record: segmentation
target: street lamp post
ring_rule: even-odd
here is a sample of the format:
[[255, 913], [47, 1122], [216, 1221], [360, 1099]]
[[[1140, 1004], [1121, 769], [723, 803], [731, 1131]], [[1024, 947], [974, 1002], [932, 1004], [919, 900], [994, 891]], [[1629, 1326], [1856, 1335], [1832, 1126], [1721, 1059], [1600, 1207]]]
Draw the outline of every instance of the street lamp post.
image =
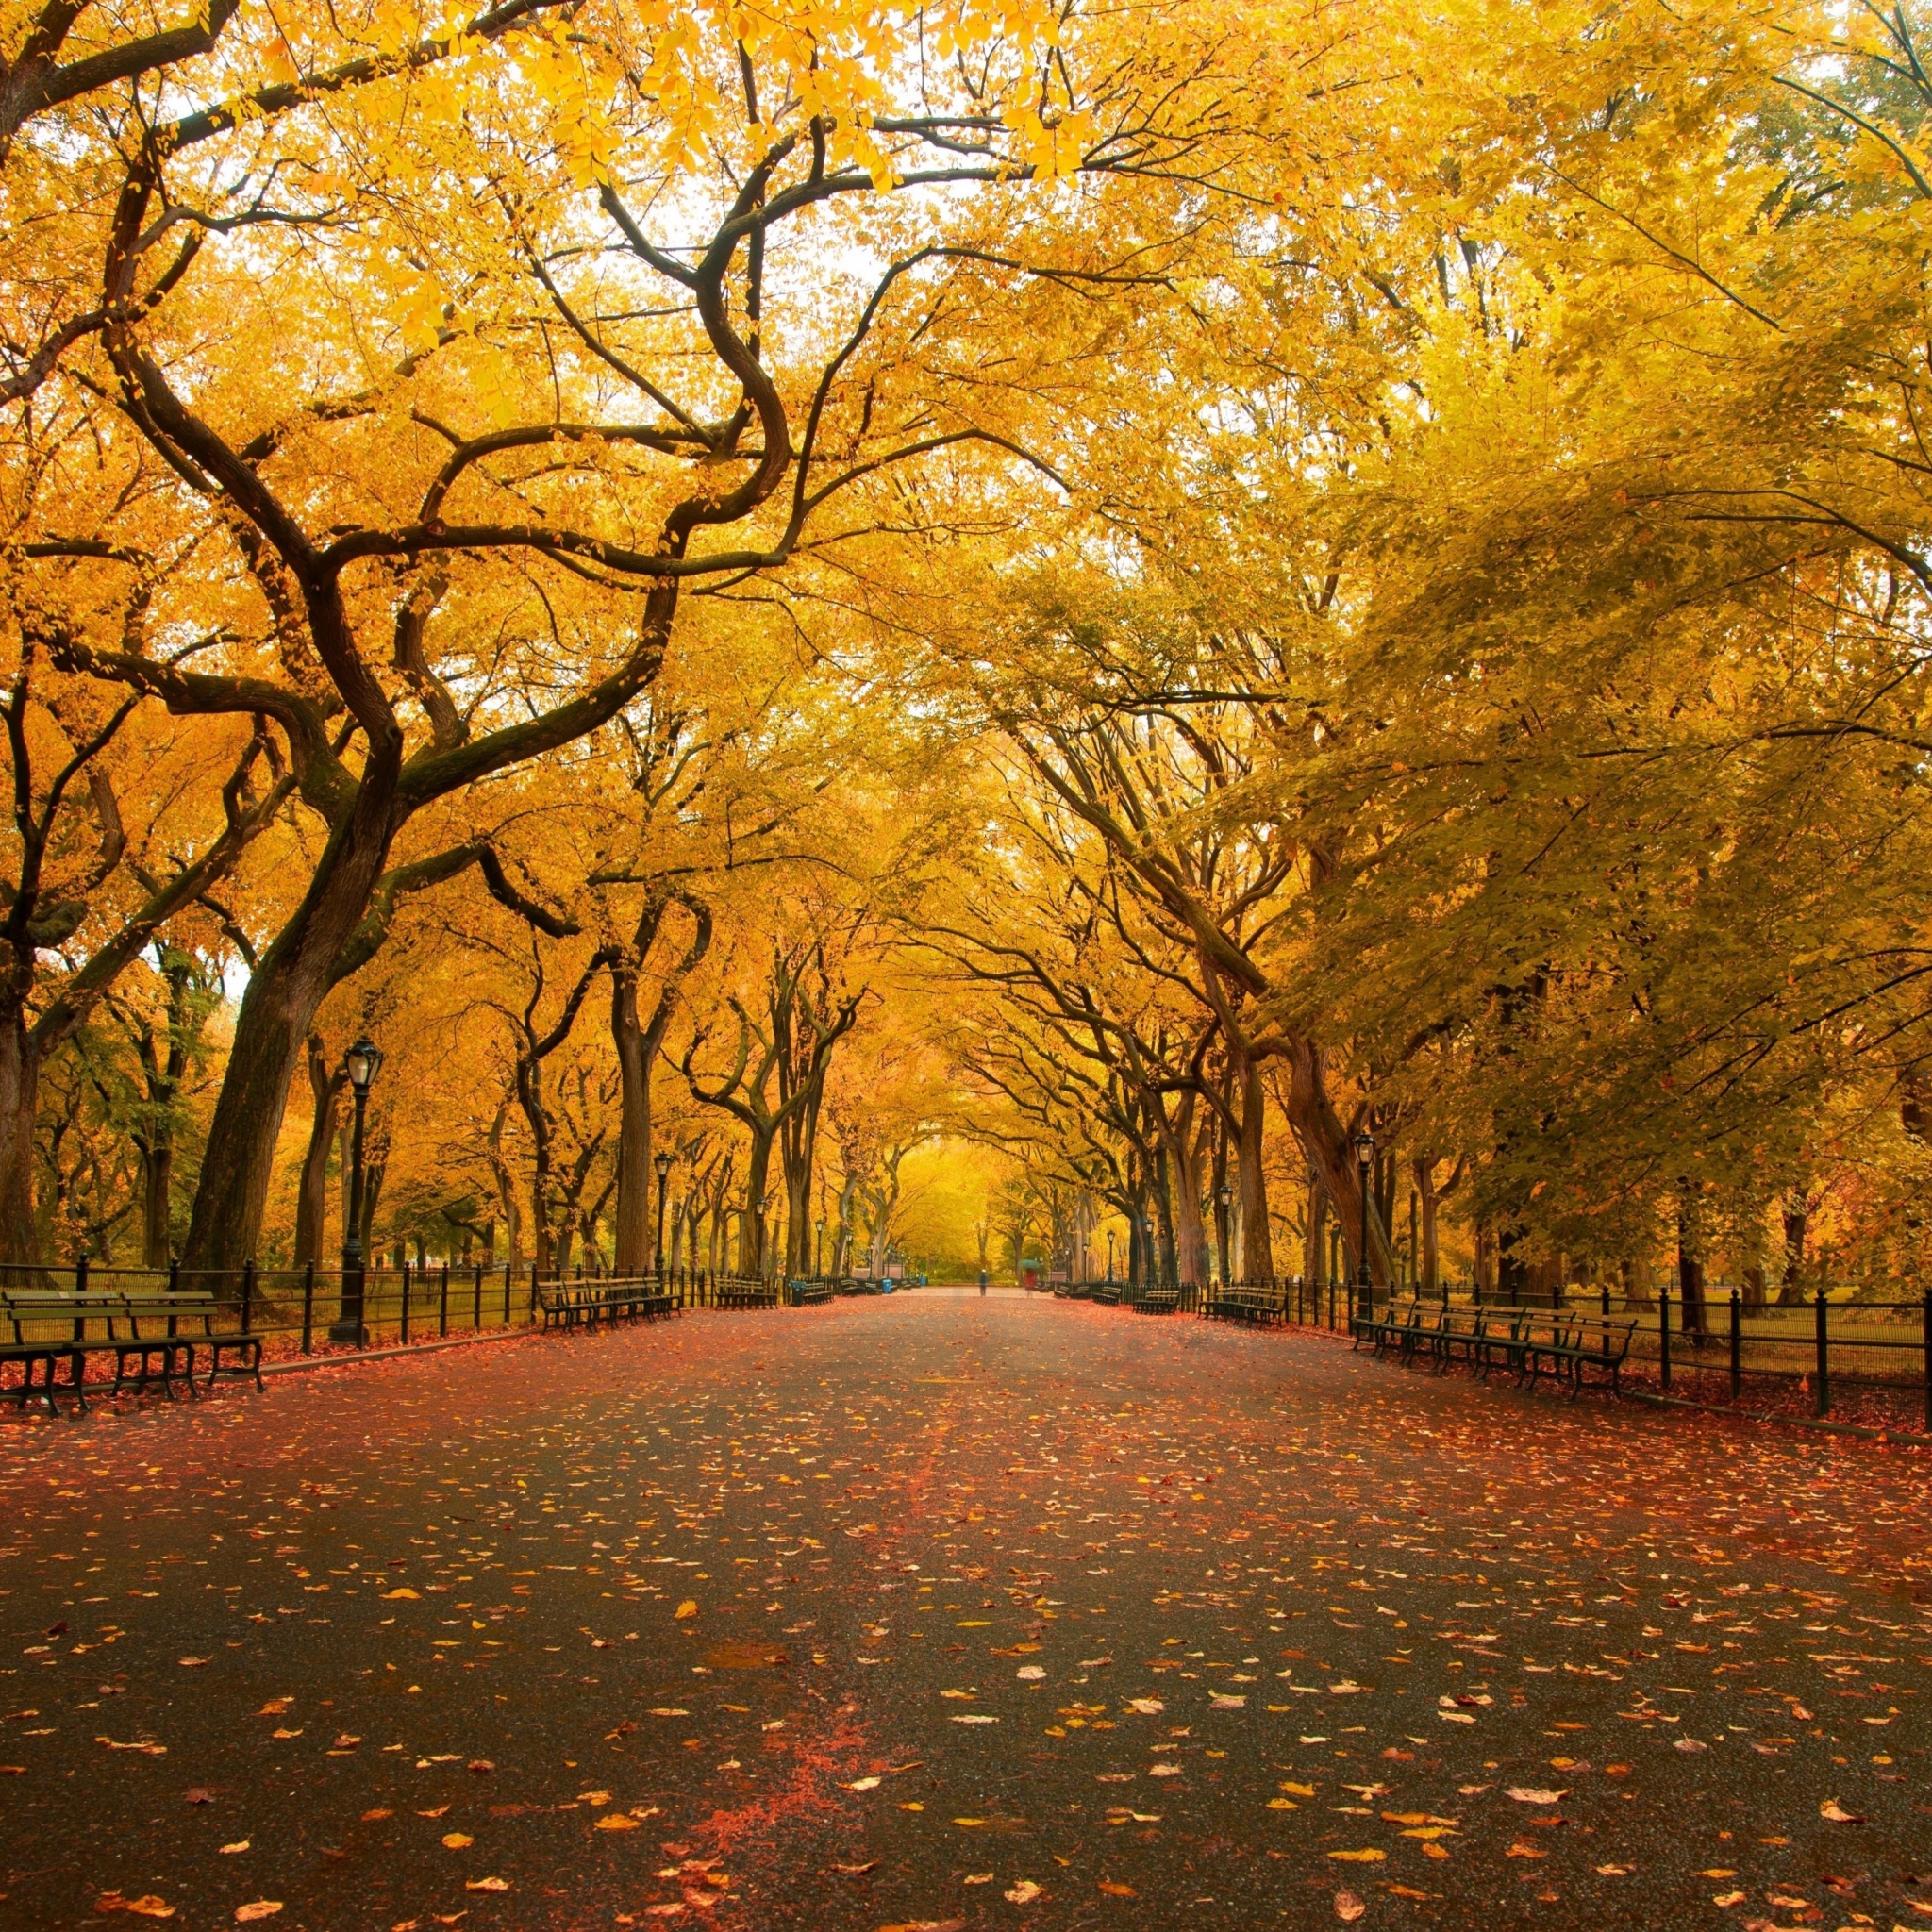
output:
[[661, 1280], [665, 1274], [665, 1231], [668, 1191], [668, 1177], [673, 1162], [673, 1156], [668, 1151], [658, 1153], [654, 1160], [658, 1184], [658, 1192], [657, 1239], [654, 1254], [657, 1274]]
[[1357, 1278], [1358, 1301], [1368, 1312], [1373, 1313], [1374, 1304], [1373, 1279], [1370, 1264], [1370, 1225], [1372, 1183], [1375, 1148], [1374, 1137], [1365, 1127], [1353, 1136], [1353, 1145], [1357, 1160], [1361, 1200]]
[[1107, 1280], [1108, 1287], [1114, 1283], [1114, 1260], [1116, 1235], [1110, 1226], [1108, 1231], [1108, 1270]]
[[354, 1099], [349, 1201], [342, 1243], [341, 1288], [338, 1320], [330, 1327], [330, 1340], [357, 1346], [365, 1345], [369, 1337], [363, 1322], [366, 1278], [361, 1235], [364, 1174], [364, 1129], [367, 1094], [384, 1058], [380, 1050], [364, 1034], [346, 1051], [344, 1068]]
[[822, 1215], [814, 1223], [813, 1274], [814, 1279], [823, 1278], [822, 1270], [822, 1247], [824, 1221]]
[[1217, 1239], [1220, 1257], [1222, 1285], [1225, 1289], [1231, 1285], [1229, 1247], [1230, 1242], [1232, 1190], [1228, 1185], [1224, 1184], [1216, 1190], [1217, 1218]]

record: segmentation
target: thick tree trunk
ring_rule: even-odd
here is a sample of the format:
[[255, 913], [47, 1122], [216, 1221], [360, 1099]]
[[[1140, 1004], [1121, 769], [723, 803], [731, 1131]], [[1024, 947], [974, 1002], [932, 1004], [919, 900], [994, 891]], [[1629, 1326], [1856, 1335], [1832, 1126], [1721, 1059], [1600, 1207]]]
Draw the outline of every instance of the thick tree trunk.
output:
[[353, 808], [334, 829], [302, 904], [262, 957], [242, 1000], [227, 1066], [210, 1125], [183, 1257], [190, 1269], [239, 1267], [255, 1256], [273, 1173], [274, 1154], [293, 1076], [320, 1005], [333, 983], [336, 960], [366, 911], [395, 832], [392, 818], [402, 745], [399, 732], [373, 742]]
[[1678, 1257], [1680, 1309], [1680, 1329], [1684, 1334], [1701, 1336], [1707, 1332], [1707, 1323], [1705, 1291], [1705, 1261], [1694, 1210], [1680, 1207], [1678, 1227]]
[[340, 1068], [331, 1070], [325, 1059], [321, 1036], [310, 1035], [308, 1044], [308, 1074], [312, 1098], [311, 1128], [299, 1182], [293, 1263], [300, 1269], [312, 1259], [320, 1265], [325, 1257], [326, 1213], [326, 1180], [329, 1145], [335, 1130], [336, 1103], [346, 1077]]
[[616, 1275], [628, 1278], [649, 1272], [653, 1262], [651, 1061], [638, 1010], [637, 959], [625, 958], [612, 966], [611, 1036], [620, 1074], [620, 1122], [616, 1158], [616, 1204], [612, 1222]]
[[1260, 1065], [1244, 1052], [1238, 1054], [1236, 1070], [1240, 1087], [1241, 1130], [1238, 1144], [1238, 1187], [1241, 1199], [1239, 1279], [1259, 1282], [1273, 1277], [1273, 1261], [1264, 1156], [1265, 1087]]
[[[1318, 1172], [1336, 1215], [1351, 1277], [1358, 1271], [1363, 1191], [1360, 1171], [1341, 1121], [1326, 1091], [1325, 1070], [1320, 1050], [1306, 1041], [1297, 1042], [1290, 1057], [1289, 1104], [1292, 1127]], [[1370, 1213], [1369, 1260], [1371, 1280], [1383, 1288], [1392, 1279], [1387, 1233], [1377, 1213]], [[1248, 1134], [1244, 1117], [1242, 1141], [1244, 1197]], [[1255, 1157], [1258, 1168], [1258, 1131]], [[1267, 1211], [1263, 1191], [1262, 1212]]]
[[141, 1156], [142, 1200], [142, 1266], [152, 1270], [165, 1270], [171, 1262], [171, 1217], [174, 1151], [173, 1121], [158, 1116], [147, 1126], [148, 1144]]
[[770, 1131], [753, 1130], [741, 1222], [738, 1272], [744, 1278], [759, 1278], [762, 1274], [765, 1253], [765, 1207], [773, 1136]]
[[1418, 1280], [1420, 1291], [1427, 1297], [1439, 1294], [1441, 1287], [1439, 1220], [1440, 1198], [1433, 1183], [1434, 1159], [1417, 1158], [1412, 1163], [1414, 1185], [1411, 1198], [1419, 1219], [1419, 1247]]
[[1795, 1197], [1783, 1208], [1782, 1217], [1785, 1246], [1785, 1259], [1781, 1276], [1778, 1300], [1781, 1307], [1802, 1304], [1806, 1297], [1806, 1246], [1808, 1229], [1808, 1208], [1802, 1197]]
[[34, 1134], [38, 1099], [39, 1051], [27, 1028], [24, 1012], [16, 1008], [0, 1017], [0, 1285], [25, 1286], [27, 1280], [18, 1270], [37, 1262], [34, 1191]]

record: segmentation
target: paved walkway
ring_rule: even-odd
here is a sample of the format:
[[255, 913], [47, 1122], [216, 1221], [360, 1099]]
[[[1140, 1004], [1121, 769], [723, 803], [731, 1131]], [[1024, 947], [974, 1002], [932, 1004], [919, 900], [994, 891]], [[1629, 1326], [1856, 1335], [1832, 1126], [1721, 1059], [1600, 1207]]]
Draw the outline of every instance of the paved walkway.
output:
[[1370, 1362], [1318, 1336], [1267, 1335], [1030, 1299], [929, 1291], [815, 1310], [718, 1316], [305, 1376], [195, 1407], [0, 1426], [0, 1587], [8, 1640], [0, 1682], [0, 1927], [265, 1922], [321, 1932], [677, 1924], [742, 1932], [1012, 1927], [1932, 1925], [1932, 1466], [1921, 1454], [1725, 1430], [1587, 1399], [1574, 1407]]

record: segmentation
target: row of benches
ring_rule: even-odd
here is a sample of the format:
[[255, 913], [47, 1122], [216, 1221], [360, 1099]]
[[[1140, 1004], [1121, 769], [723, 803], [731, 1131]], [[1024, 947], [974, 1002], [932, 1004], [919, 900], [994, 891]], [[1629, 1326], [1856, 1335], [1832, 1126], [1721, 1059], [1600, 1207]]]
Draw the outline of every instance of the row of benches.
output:
[[1378, 1356], [1393, 1352], [1406, 1360], [1426, 1353], [1440, 1370], [1459, 1358], [1486, 1377], [1492, 1367], [1503, 1366], [1529, 1383], [1546, 1374], [1577, 1394], [1590, 1373], [1599, 1374], [1616, 1391], [1637, 1325], [1636, 1322], [1575, 1313], [1488, 1307], [1454, 1308], [1418, 1300], [1357, 1313], [1352, 1323], [1355, 1347], [1368, 1341]]
[[[250, 1332], [217, 1332], [219, 1307], [213, 1295], [200, 1291], [143, 1295], [92, 1291], [0, 1290], [0, 1370], [18, 1369], [20, 1379], [11, 1391], [23, 1409], [32, 1400], [58, 1413], [58, 1397], [66, 1395], [85, 1413], [89, 1394], [159, 1391], [174, 1399], [180, 1389], [194, 1396], [197, 1373], [207, 1388], [223, 1379], [250, 1379], [260, 1389], [261, 1335]], [[88, 1381], [89, 1363], [113, 1357], [113, 1381]]]
[[538, 1287], [534, 1307], [543, 1328], [591, 1326], [622, 1319], [652, 1319], [681, 1312], [680, 1293], [657, 1279], [611, 1281], [562, 1281]]

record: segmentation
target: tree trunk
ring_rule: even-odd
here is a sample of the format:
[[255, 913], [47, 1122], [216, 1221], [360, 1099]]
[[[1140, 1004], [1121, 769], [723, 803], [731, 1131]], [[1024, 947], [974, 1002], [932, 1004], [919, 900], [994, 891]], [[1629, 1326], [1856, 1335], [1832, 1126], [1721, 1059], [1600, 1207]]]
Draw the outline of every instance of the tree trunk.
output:
[[274, 1154], [293, 1074], [317, 1012], [333, 981], [336, 962], [367, 908], [390, 851], [402, 739], [393, 731], [372, 741], [354, 806], [334, 829], [301, 905], [253, 971], [237, 1017], [230, 1055], [212, 1119], [183, 1257], [190, 1269], [239, 1267], [255, 1256], [274, 1167]]
[[647, 1052], [637, 1006], [638, 960], [630, 956], [612, 964], [611, 1035], [620, 1073], [621, 1094], [619, 1133], [616, 1153], [616, 1205], [612, 1222], [617, 1276], [632, 1277], [650, 1272], [652, 1259], [651, 1186], [652, 1171], [651, 1054]]
[[327, 1067], [321, 1036], [312, 1034], [308, 1041], [308, 1074], [313, 1106], [310, 1133], [300, 1177], [293, 1263], [299, 1269], [310, 1261], [323, 1262], [326, 1217], [326, 1175], [330, 1141], [334, 1133], [336, 1102], [347, 1076], [341, 1070]]
[[1780, 1306], [1800, 1305], [1806, 1298], [1806, 1248], [1808, 1227], [1807, 1205], [1802, 1196], [1793, 1196], [1782, 1211], [1785, 1246], [1785, 1262], [1781, 1276], [1778, 1300]]
[[1687, 1206], [1680, 1206], [1678, 1226], [1680, 1331], [1688, 1335], [1703, 1336], [1708, 1331], [1705, 1295], [1705, 1265], [1694, 1211]]
[[1424, 1296], [1435, 1297], [1441, 1292], [1441, 1274], [1439, 1216], [1440, 1197], [1433, 1184], [1434, 1158], [1416, 1158], [1412, 1162], [1414, 1184], [1411, 1196], [1412, 1209], [1419, 1223], [1418, 1287]]
[[38, 1261], [34, 1205], [34, 1135], [38, 1098], [39, 1051], [28, 1031], [24, 1011], [16, 1008], [0, 1019], [0, 1282], [16, 1287], [27, 1285], [27, 1277], [18, 1271]]
[[[1305, 1041], [1297, 1042], [1290, 1056], [1289, 1101], [1291, 1125], [1319, 1173], [1335, 1213], [1351, 1276], [1359, 1272], [1363, 1191], [1360, 1170], [1325, 1088], [1325, 1070], [1319, 1048]], [[1384, 1287], [1392, 1279], [1387, 1233], [1377, 1213], [1370, 1213], [1369, 1261], [1371, 1281]], [[1242, 1140], [1244, 1222], [1246, 1214], [1249, 1124], [1244, 1115]], [[1266, 1189], [1260, 1194], [1262, 1242], [1266, 1246]], [[1257, 1106], [1254, 1158], [1258, 1172], [1260, 1152]]]
[[752, 1130], [751, 1146], [743, 1198], [744, 1206], [741, 1220], [738, 1271], [744, 1278], [761, 1278], [765, 1251], [765, 1206], [773, 1136], [770, 1131]]
[[1307, 1177], [1302, 1271], [1305, 1278], [1321, 1281], [1326, 1275], [1326, 1245], [1328, 1239], [1328, 1202], [1325, 1191], [1316, 1172], [1311, 1167]]
[[1242, 1050], [1236, 1055], [1241, 1096], [1241, 1130], [1238, 1144], [1238, 1185], [1241, 1200], [1241, 1240], [1237, 1279], [1258, 1282], [1272, 1278], [1273, 1262], [1264, 1156], [1265, 1088], [1260, 1065]]

